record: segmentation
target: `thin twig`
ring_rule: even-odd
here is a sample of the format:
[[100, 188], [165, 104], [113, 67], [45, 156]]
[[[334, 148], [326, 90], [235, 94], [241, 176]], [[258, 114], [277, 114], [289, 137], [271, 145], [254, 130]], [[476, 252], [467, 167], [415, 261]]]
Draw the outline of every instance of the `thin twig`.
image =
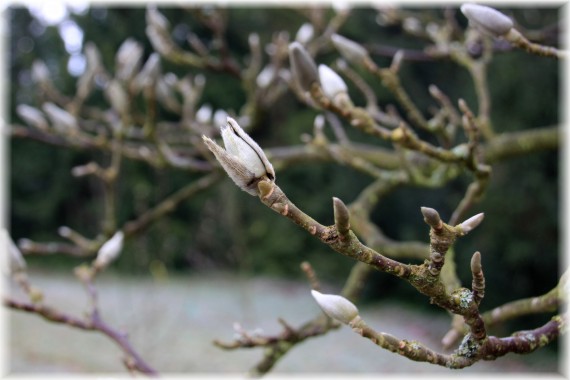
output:
[[84, 330], [94, 331], [98, 331], [109, 337], [118, 344], [125, 353], [134, 360], [134, 367], [141, 372], [156, 377], [158, 373], [144, 361], [131, 345], [126, 335], [115, 330], [103, 321], [97, 312], [90, 315], [90, 319], [86, 321], [69, 315], [44, 305], [22, 302], [9, 298], [4, 298], [4, 305], [13, 309], [36, 314], [52, 322], [64, 324]]

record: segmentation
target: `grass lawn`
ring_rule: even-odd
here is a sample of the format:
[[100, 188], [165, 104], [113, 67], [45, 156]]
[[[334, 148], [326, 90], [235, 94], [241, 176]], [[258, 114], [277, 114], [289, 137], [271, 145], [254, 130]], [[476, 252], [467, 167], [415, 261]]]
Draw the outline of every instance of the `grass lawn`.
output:
[[[247, 278], [221, 273], [170, 277], [164, 280], [121, 278], [112, 274], [104, 274], [97, 280], [102, 316], [108, 323], [128, 333], [133, 345], [148, 363], [163, 374], [244, 374], [262, 358], [262, 349], [221, 350], [212, 344], [213, 340], [231, 341], [234, 335], [233, 324], [238, 321], [246, 330], [262, 329], [264, 333], [275, 334], [282, 330], [276, 319], [281, 317], [294, 327], [314, 317], [321, 311], [311, 297], [307, 283], [263, 278]], [[274, 374], [332, 373], [389, 374], [422, 373], [442, 374], [485, 373], [558, 373], [558, 356], [548, 349], [526, 356], [510, 355], [491, 362], [479, 362], [472, 367], [458, 372], [427, 364], [414, 362], [382, 349], [352, 332], [349, 328], [343, 327], [324, 336], [308, 340], [292, 350], [274, 368]], [[115, 343], [100, 333], [82, 331], [67, 326], [50, 323], [34, 315], [10, 310], [6, 315], [6, 363], [11, 374], [64, 374], [126, 373], [122, 364], [122, 353]], [[372, 327], [404, 339], [418, 340], [437, 350], [441, 338], [449, 328], [449, 318], [445, 312], [436, 309], [427, 316], [411, 307], [394, 303], [379, 303], [359, 307], [362, 316]], [[88, 307], [84, 290], [70, 273], [31, 273], [31, 282], [44, 291], [45, 302], [80, 317]], [[19, 298], [24, 299], [18, 289], [6, 289]], [[323, 291], [332, 291], [326, 285]]]

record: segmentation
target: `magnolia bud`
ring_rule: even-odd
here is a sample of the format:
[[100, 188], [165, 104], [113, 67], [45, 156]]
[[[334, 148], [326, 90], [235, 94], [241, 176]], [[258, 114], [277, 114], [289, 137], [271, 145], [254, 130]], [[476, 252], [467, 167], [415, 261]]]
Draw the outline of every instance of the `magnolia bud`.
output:
[[228, 115], [226, 111], [222, 109], [219, 109], [215, 111], [213, 115], [213, 124], [216, 125], [222, 125], [227, 122]]
[[32, 77], [33, 80], [37, 83], [42, 84], [50, 82], [50, 74], [48, 69], [45, 63], [41, 60], [37, 60], [33, 62], [31, 71]]
[[14, 274], [20, 272], [26, 271], [26, 263], [22, 254], [20, 250], [14, 243], [12, 239], [6, 230], [2, 228], [1, 235], [1, 241], [8, 255], [8, 263], [5, 267], [10, 274]]
[[100, 69], [102, 65], [101, 62], [101, 56], [100, 52], [97, 47], [93, 42], [86, 42], [84, 51], [86, 58], [87, 66], [89, 69], [94, 70]]
[[133, 82], [133, 88], [137, 91], [141, 90], [140, 89], [155, 85], [159, 78], [161, 72], [160, 59], [160, 55], [154, 51], [149, 57], [145, 63], [142, 68], [136, 76]]
[[305, 91], [309, 91], [313, 82], [318, 82], [318, 74], [316, 64], [312, 58], [302, 45], [298, 42], [294, 42], [289, 45], [289, 57], [291, 69], [299, 87]]
[[484, 213], [479, 213], [466, 220], [460, 224], [462, 230], [465, 235], [474, 229], [483, 221], [484, 217]]
[[304, 23], [299, 29], [296, 35], [295, 40], [303, 45], [305, 45], [313, 38], [314, 34], [314, 29], [311, 23]]
[[455, 155], [464, 159], [466, 159], [469, 157], [470, 151], [469, 145], [465, 143], [461, 143], [463, 144], [459, 144], [450, 150], [455, 154]]
[[55, 129], [60, 132], [65, 133], [72, 131], [77, 129], [77, 122], [75, 117], [68, 112], [60, 108], [51, 102], [47, 102], [43, 104], [42, 108], [47, 115]]
[[364, 47], [357, 43], [338, 34], [333, 34], [331, 37], [332, 42], [343, 57], [350, 62], [357, 64], [359, 64], [363, 61], [370, 58], [369, 57], [368, 53]]
[[148, 6], [146, 14], [146, 22], [156, 28], [163, 31], [167, 30], [169, 27], [169, 23], [167, 19], [159, 12], [155, 6]]
[[328, 316], [345, 324], [347, 324], [353, 320], [358, 316], [358, 310], [354, 304], [342, 296], [337, 295], [323, 294], [315, 290], [311, 290], [311, 294], [315, 299], [319, 306]]
[[101, 269], [107, 266], [118, 257], [121, 252], [123, 247], [124, 235], [123, 231], [118, 231], [106, 242], [101, 246], [97, 254], [97, 256], [93, 264], [97, 269]]
[[439, 214], [435, 209], [426, 207], [421, 207], [421, 212], [424, 217], [424, 219], [425, 223], [432, 227], [436, 229], [441, 228], [442, 222]]
[[68, 227], [66, 226], [62, 226], [58, 228], [58, 234], [63, 237], [65, 238], [69, 238], [72, 234], [72, 230]]
[[255, 33], [251, 33], [248, 37], [248, 43], [252, 49], [254, 49], [258, 48], [260, 43], [260, 39], [259, 34]]
[[511, 30], [513, 26], [513, 23], [511, 19], [502, 13], [493, 8], [486, 6], [475, 4], [463, 4], [461, 7], [461, 11], [469, 20], [472, 23], [482, 31], [492, 36], [497, 37], [503, 36]]
[[481, 273], [482, 271], [481, 259], [481, 255], [479, 251], [475, 252], [471, 259], [470, 265], [472, 273], [477, 274]]
[[258, 194], [257, 183], [262, 179], [266, 178], [272, 181], [275, 181], [275, 173], [271, 164], [260, 147], [250, 136], [246, 134], [235, 120], [227, 116], [227, 124], [221, 127], [221, 134], [224, 142], [225, 150], [209, 138], [203, 135], [204, 142], [212, 152], [230, 177], [235, 182], [238, 187], [254, 196]]
[[256, 83], [259, 88], [264, 88], [268, 87], [271, 83], [275, 76], [275, 70], [274, 66], [270, 64], [270, 65], [265, 66], [265, 67], [258, 75], [256, 79]]
[[169, 55], [172, 51], [174, 47], [171, 41], [166, 38], [164, 34], [161, 34], [159, 30], [155, 26], [149, 25], [145, 30], [148, 38], [151, 43], [152, 47], [159, 53], [163, 55]]
[[398, 72], [400, 68], [405, 55], [404, 51], [402, 50], [397, 50], [393, 57], [390, 67], [390, 71], [391, 70], [395, 72]]
[[133, 77], [136, 73], [138, 71], [143, 53], [143, 49], [142, 45], [131, 38], [129, 38], [123, 42], [119, 48], [116, 55], [116, 77], [121, 80], [128, 80]]
[[209, 123], [212, 117], [213, 110], [211, 105], [207, 104], [204, 104], [196, 111], [195, 118], [198, 123], [206, 124]]
[[140, 73], [141, 76], [148, 77], [153, 81], [157, 80], [161, 70], [160, 65], [160, 55], [154, 51], [149, 57], [143, 67]]
[[129, 101], [128, 96], [126, 92], [123, 88], [119, 81], [113, 79], [109, 81], [105, 90], [107, 97], [111, 104], [112, 108], [116, 110], [120, 115], [124, 115], [128, 113], [129, 105]]
[[197, 74], [194, 78], [194, 85], [196, 88], [203, 89], [206, 83], [206, 77], [202, 74]]
[[318, 66], [319, 77], [322, 89], [325, 95], [332, 101], [340, 94], [347, 94], [347, 87], [345, 83], [341, 77], [334, 71], [325, 65], [322, 64]]
[[159, 102], [167, 108], [172, 111], [179, 113], [181, 106], [179, 101], [174, 93], [172, 84], [167, 80], [167, 76], [158, 79], [156, 86], [156, 96]]
[[349, 12], [351, 8], [351, 4], [349, 2], [341, 1], [333, 1], [331, 4], [334, 11], [338, 14], [344, 14]]
[[47, 122], [44, 117], [41, 111], [33, 107], [26, 105], [22, 104], [17, 106], [16, 111], [20, 118], [30, 125], [37, 128], [41, 130], [46, 130], [48, 127]]
[[403, 20], [402, 25], [403, 29], [407, 32], [411, 34], [417, 34], [421, 33], [423, 29], [421, 21], [418, 18], [414, 17], [407, 17]]

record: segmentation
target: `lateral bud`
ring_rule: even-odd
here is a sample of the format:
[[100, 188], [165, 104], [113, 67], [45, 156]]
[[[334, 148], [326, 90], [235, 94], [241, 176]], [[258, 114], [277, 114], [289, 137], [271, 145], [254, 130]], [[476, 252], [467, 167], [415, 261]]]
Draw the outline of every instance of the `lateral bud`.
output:
[[106, 267], [113, 261], [118, 257], [122, 250], [123, 246], [124, 239], [124, 235], [123, 231], [118, 231], [106, 242], [102, 245], [97, 254], [97, 256], [93, 264], [96, 269], [102, 269]]
[[345, 240], [348, 236], [350, 228], [350, 218], [349, 211], [345, 204], [339, 198], [333, 197], [334, 217], [335, 221], [335, 225], [338, 233], [341, 240]]
[[400, 67], [405, 55], [403, 50], [398, 50], [394, 55], [390, 66], [390, 70], [396, 73], [399, 71]]
[[474, 229], [483, 221], [484, 217], [484, 213], [480, 213], [471, 217], [460, 224], [459, 226], [464, 234], [468, 233]]
[[129, 98], [126, 92], [123, 88], [119, 81], [115, 79], [111, 79], [108, 83], [105, 89], [105, 93], [112, 107], [119, 115], [123, 116], [128, 114], [129, 106]]
[[472, 275], [472, 292], [476, 303], [479, 305], [485, 295], [485, 280], [482, 268], [481, 261], [481, 255], [478, 251], [473, 254], [470, 264]]
[[48, 129], [48, 125], [46, 120], [44, 117], [42, 112], [36, 108], [23, 104], [17, 105], [16, 111], [19, 117], [23, 120], [29, 125], [44, 131]]
[[298, 30], [296, 35], [295, 40], [303, 45], [306, 45], [314, 36], [314, 29], [312, 24], [308, 23], [304, 23]]
[[135, 77], [133, 85], [135, 89], [145, 88], [150, 86], [154, 86], [157, 82], [159, 78], [161, 72], [160, 57], [159, 53], [154, 52], [150, 55], [140, 71]]
[[482, 271], [481, 260], [481, 255], [479, 251], [478, 251], [473, 254], [470, 264], [471, 268], [471, 272], [474, 274], [478, 274]]
[[156, 6], [148, 6], [146, 14], [146, 22], [162, 31], [169, 30], [170, 24], [166, 18], [163, 14], [159, 12]]
[[314, 82], [318, 82], [318, 73], [316, 65], [313, 59], [305, 49], [299, 42], [295, 41], [289, 45], [289, 59], [292, 73], [300, 88], [306, 91], [310, 91], [311, 86]]
[[141, 59], [143, 55], [143, 46], [132, 38], [127, 38], [120, 46], [116, 54], [115, 60], [116, 62], [116, 77], [122, 81], [127, 81], [134, 77], [139, 69], [141, 63]]
[[56, 131], [63, 133], [68, 133], [76, 131], [78, 127], [76, 118], [72, 114], [50, 102], [45, 102], [42, 106], [43, 111], [45, 112], [48, 118], [51, 122]]
[[349, 39], [337, 34], [333, 34], [331, 37], [332, 42], [342, 56], [347, 60], [355, 64], [362, 64], [366, 60], [370, 60], [367, 50], [361, 45]]

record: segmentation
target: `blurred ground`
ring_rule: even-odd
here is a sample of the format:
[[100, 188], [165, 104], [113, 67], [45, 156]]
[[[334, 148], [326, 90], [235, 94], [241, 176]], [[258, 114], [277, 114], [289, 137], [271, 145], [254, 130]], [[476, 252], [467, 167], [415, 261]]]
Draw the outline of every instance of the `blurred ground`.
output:
[[[275, 334], [281, 330], [276, 318], [281, 317], [295, 327], [321, 312], [310, 295], [308, 284], [263, 278], [248, 279], [230, 275], [190, 275], [161, 281], [124, 279], [104, 273], [97, 281], [102, 315], [107, 322], [128, 332], [133, 345], [147, 362], [161, 373], [192, 374], [244, 374], [262, 358], [262, 349], [221, 350], [211, 344], [212, 340], [232, 341], [233, 323], [238, 321], [246, 330], [263, 329], [264, 333]], [[344, 327], [325, 336], [308, 340], [289, 352], [274, 369], [273, 374], [331, 373], [388, 374], [419, 373], [444, 374], [505, 373], [510, 374], [536, 372], [553, 375], [557, 371], [557, 356], [544, 350], [525, 356], [509, 355], [492, 362], [480, 362], [460, 372], [453, 372], [441, 367], [414, 362], [383, 350]], [[9, 311], [7, 315], [7, 359], [11, 374], [36, 374], [125, 373], [121, 360], [123, 354], [112, 341], [99, 333], [82, 331], [66, 326], [49, 323], [36, 316], [21, 312]], [[383, 303], [359, 308], [364, 319], [373, 327], [401, 338], [419, 340], [433, 348], [439, 347], [438, 342], [448, 328], [449, 318], [442, 312], [425, 315], [406, 306]], [[79, 317], [86, 309], [87, 303], [83, 287], [69, 273], [49, 274], [32, 273], [32, 283], [44, 291], [47, 302]], [[332, 289], [324, 287], [325, 292]]]

